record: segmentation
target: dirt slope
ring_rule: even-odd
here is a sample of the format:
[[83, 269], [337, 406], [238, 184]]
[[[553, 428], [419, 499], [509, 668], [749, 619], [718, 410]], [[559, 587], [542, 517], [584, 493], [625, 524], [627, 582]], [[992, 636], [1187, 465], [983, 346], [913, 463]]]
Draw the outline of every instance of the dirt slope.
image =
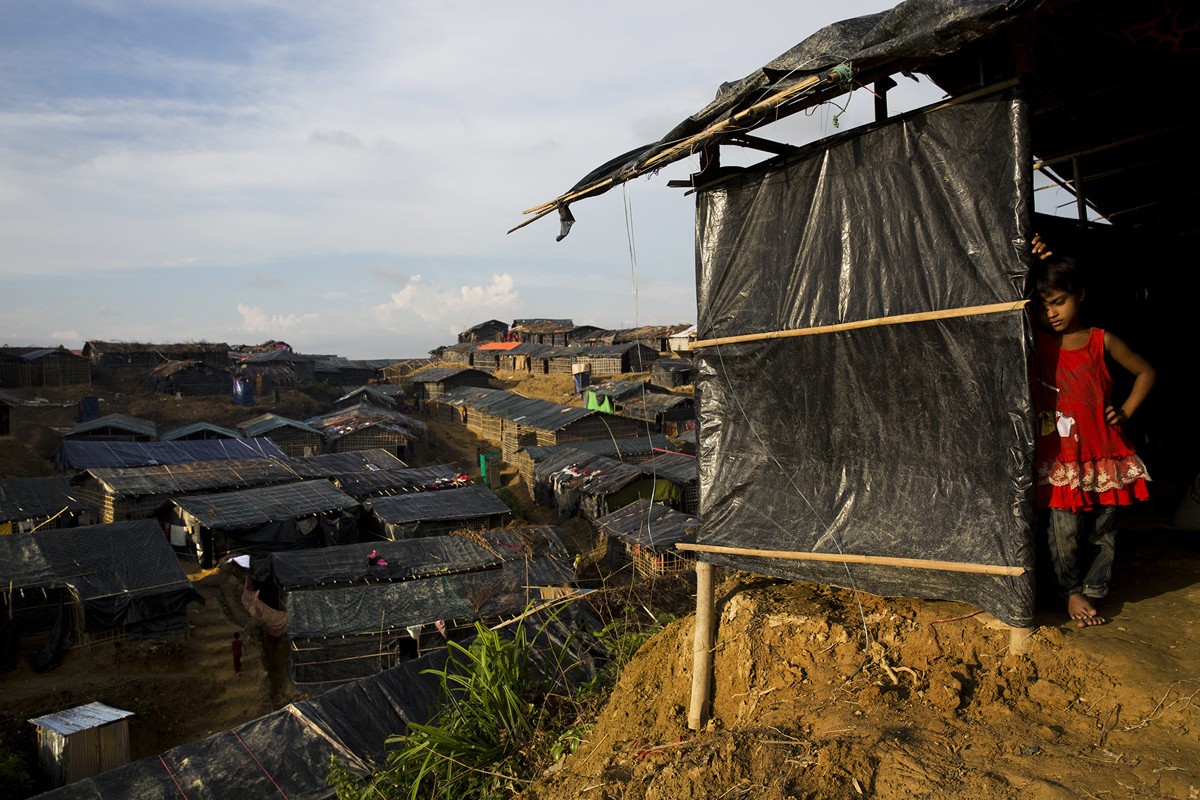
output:
[[582, 749], [523, 795], [528, 800], [574, 797], [584, 800], [691, 800], [695, 798], [1092, 798], [1200, 797], [1200, 647], [1195, 643], [1200, 615], [1200, 556], [1195, 535], [1146, 530], [1123, 544], [1116, 591], [1105, 611], [1115, 617], [1107, 626], [1082, 630], [1062, 623], [1057, 604], [1042, 615], [1026, 656], [1008, 655], [1008, 632], [962, 604], [872, 597], [828, 588], [735, 574], [719, 587], [713, 722], [695, 735], [686, 728], [692, 657], [692, 617], [682, 620], [651, 640], [629, 668]]

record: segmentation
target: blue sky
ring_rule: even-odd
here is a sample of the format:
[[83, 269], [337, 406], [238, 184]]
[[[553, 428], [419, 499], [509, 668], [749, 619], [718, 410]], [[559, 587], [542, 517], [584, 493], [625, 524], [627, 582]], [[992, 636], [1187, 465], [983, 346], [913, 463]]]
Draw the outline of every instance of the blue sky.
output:
[[[710, 100], [720, 82], [739, 79], [829, 22], [888, 8], [889, 1], [828, 4], [767, 2], [738, 7], [700, 0], [681, 7], [620, 1], [604, 3], [318, 3], [307, 0], [62, 0], [13, 0], [0, 6], [0, 281], [10, 309], [0, 330], [3, 343], [78, 346], [86, 339], [255, 342], [282, 338], [303, 352], [374, 358], [420, 355], [471, 324], [492, 318], [551, 316], [609, 327], [694, 321], [693, 199], [665, 185], [697, 168], [694, 158], [573, 208], [578, 222], [568, 239], [556, 244], [557, 222], [549, 218], [508, 236], [523, 209], [553, 198], [598, 164], [661, 135]], [[833, 132], [830, 109], [782, 122], [767, 134], [796, 144]], [[891, 105], [928, 103], [937, 91], [903, 82]], [[841, 122], [842, 130], [868, 120], [871, 98], [858, 93]], [[625, 204], [630, 210], [635, 258], [631, 258]]]

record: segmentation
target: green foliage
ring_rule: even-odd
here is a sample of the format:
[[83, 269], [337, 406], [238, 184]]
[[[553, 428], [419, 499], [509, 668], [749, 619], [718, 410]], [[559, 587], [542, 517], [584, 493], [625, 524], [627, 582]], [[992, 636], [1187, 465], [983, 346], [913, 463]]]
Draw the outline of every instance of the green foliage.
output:
[[569, 668], [566, 649], [538, 641], [546, 628], [531, 633], [522, 620], [507, 637], [476, 622], [476, 637], [467, 648], [451, 641], [445, 667], [426, 672], [438, 678], [443, 700], [439, 713], [427, 724], [410, 723], [405, 733], [387, 740], [391, 749], [386, 766], [364, 780], [335, 759], [329, 777], [339, 800], [477, 800], [513, 795], [550, 765], [576, 751], [591, 730], [592, 722], [624, 667], [647, 639], [675, 618], [663, 615], [647, 625], [639, 608], [630, 606], [596, 633], [597, 644], [611, 656], [602, 669], [570, 698], [539, 683], [530, 665], [536, 647], [550, 660], [544, 671], [556, 675]]
[[25, 759], [20, 754], [3, 748], [0, 752], [0, 800], [14, 800], [27, 797], [31, 794], [34, 788], [34, 782]]

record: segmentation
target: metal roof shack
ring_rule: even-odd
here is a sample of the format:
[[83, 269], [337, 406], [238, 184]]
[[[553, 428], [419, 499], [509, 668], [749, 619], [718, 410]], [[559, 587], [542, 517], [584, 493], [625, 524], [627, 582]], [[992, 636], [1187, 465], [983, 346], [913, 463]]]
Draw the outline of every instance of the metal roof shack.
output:
[[382, 540], [396, 540], [443, 534], [462, 529], [481, 530], [503, 526], [511, 519], [512, 511], [488, 486], [472, 485], [435, 491], [413, 492], [363, 500], [364, 520], [363, 525], [366, 532]]
[[172, 499], [168, 513], [173, 541], [182, 539], [204, 567], [211, 567], [219, 557], [234, 550], [257, 553], [349, 543], [357, 540], [358, 527], [357, 520], [358, 501], [333, 487], [328, 480], [315, 480], [230, 492], [187, 496]]
[[673, 388], [694, 383], [696, 375], [695, 365], [690, 359], [680, 358], [660, 358], [651, 365], [651, 380], [658, 385], [668, 388]]
[[0, 480], [0, 535], [61, 528], [68, 528], [97, 522], [98, 513], [96, 504], [74, 490], [65, 476], [50, 476], [48, 477], [12, 478]]
[[582, 345], [572, 345], [559, 347], [550, 347], [532, 356], [532, 371], [538, 374], [572, 374], [572, 367], [576, 362], [581, 360], [592, 350], [592, 346]]
[[52, 786], [57, 787], [93, 776], [130, 763], [130, 747], [128, 719], [135, 714], [97, 702], [88, 704], [28, 720], [37, 730], [40, 763]]
[[428, 428], [425, 423], [396, 411], [365, 402], [361, 402], [356, 405], [311, 418], [306, 422], [324, 436], [329, 450], [334, 453], [358, 450], [385, 449], [395, 453], [398, 457], [409, 453], [414, 442], [426, 441], [428, 434]]
[[651, 424], [655, 431], [675, 436], [690, 423], [694, 428], [695, 413], [694, 400], [691, 396], [666, 393], [649, 393], [631, 397], [623, 401], [620, 413], [627, 418], [639, 420]]
[[678, 509], [686, 514], [699, 515], [700, 501], [699, 478], [699, 460], [694, 456], [682, 453], [664, 453], [642, 463], [643, 468], [672, 481], [680, 487], [682, 495], [678, 502]]
[[534, 471], [536, 463], [553, 456], [565, 448], [571, 448], [610, 457], [628, 463], [638, 464], [653, 458], [662, 452], [675, 450], [674, 446], [664, 435], [643, 436], [602, 439], [549, 446], [532, 445], [521, 448], [514, 462], [532, 497], [534, 490]]
[[413, 396], [415, 401], [422, 406], [427, 402], [435, 400], [460, 387], [486, 387], [490, 385], [490, 376], [483, 371], [462, 367], [458, 368], [434, 367], [420, 372], [408, 378], [406, 382], [414, 388]]

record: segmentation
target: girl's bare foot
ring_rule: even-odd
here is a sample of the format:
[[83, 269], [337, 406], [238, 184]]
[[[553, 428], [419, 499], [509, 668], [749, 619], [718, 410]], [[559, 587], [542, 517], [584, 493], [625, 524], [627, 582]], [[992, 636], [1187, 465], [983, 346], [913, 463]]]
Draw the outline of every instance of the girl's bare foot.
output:
[[1099, 614], [1094, 606], [1086, 596], [1080, 593], [1070, 594], [1067, 603], [1069, 616], [1075, 621], [1080, 628], [1105, 624], [1106, 620]]

